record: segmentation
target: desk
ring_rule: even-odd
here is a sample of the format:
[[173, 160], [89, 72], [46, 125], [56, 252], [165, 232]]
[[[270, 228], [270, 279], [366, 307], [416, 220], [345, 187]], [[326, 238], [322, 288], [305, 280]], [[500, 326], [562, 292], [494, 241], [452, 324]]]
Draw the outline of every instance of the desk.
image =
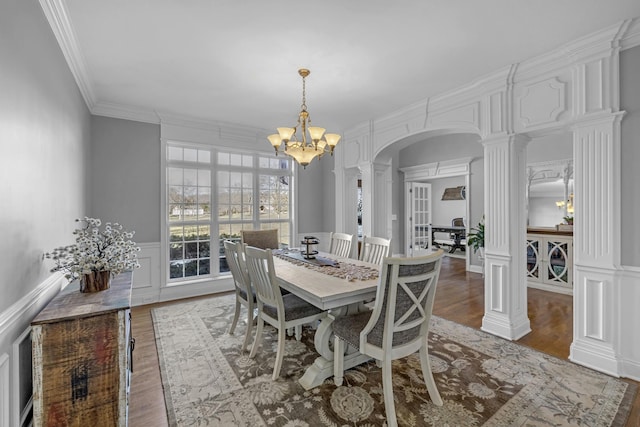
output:
[[442, 226], [434, 225], [432, 228], [432, 240], [435, 246], [440, 247], [435, 241], [435, 232], [441, 232], [448, 233], [453, 236], [452, 244], [449, 253], [454, 253], [456, 249], [461, 249], [462, 251], [466, 250], [465, 245], [461, 244], [461, 241], [466, 238], [466, 227], [462, 226]]
[[[299, 381], [302, 386], [308, 390], [322, 384], [325, 379], [333, 376], [332, 323], [336, 317], [354, 313], [362, 309], [362, 302], [375, 298], [379, 279], [358, 280], [350, 281], [320, 272], [302, 265], [298, 265], [274, 255], [274, 263], [275, 271], [281, 287], [302, 298], [314, 305], [324, 310], [330, 310], [329, 315], [320, 322], [315, 335], [314, 342], [316, 350], [320, 355], [308, 369]], [[352, 349], [345, 355], [345, 370], [365, 362], [370, 358]], [[342, 263], [368, 267], [379, 270], [380, 266], [359, 261], [354, 259], [338, 257], [323, 253], [317, 255], [332, 259]], [[335, 267], [328, 266], [323, 268], [330, 269]]]

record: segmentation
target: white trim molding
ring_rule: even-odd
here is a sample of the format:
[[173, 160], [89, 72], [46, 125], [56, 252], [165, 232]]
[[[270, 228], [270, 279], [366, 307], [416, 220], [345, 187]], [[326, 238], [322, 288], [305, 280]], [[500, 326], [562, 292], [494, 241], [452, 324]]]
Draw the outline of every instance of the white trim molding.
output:
[[[60, 272], [51, 275], [34, 289], [0, 314], [0, 353], [7, 357], [5, 361], [0, 355], [0, 398], [0, 426], [20, 426], [28, 416], [32, 402], [30, 398], [22, 408], [19, 401], [20, 391], [20, 381], [31, 377], [30, 370], [24, 373], [21, 369], [20, 359], [25, 356], [21, 354], [20, 347], [23, 342], [29, 339], [30, 324], [33, 319], [68, 282]], [[8, 370], [5, 377], [3, 372], [5, 365]], [[3, 393], [7, 393], [4, 398]]]
[[[21, 382], [32, 392], [32, 386], [31, 375], [25, 376], [26, 371], [30, 372], [32, 356], [30, 335], [31, 331], [30, 325], [23, 332], [12, 344], [12, 358], [14, 366], [12, 370], [13, 419], [18, 421], [18, 426], [23, 426], [30, 414], [33, 403], [33, 397], [29, 398], [25, 403], [21, 405], [20, 398], [24, 394], [21, 388]], [[26, 359], [28, 361], [27, 366], [22, 366], [20, 362]], [[27, 343], [26, 349], [22, 344]], [[25, 377], [27, 378], [25, 383]]]
[[10, 398], [11, 394], [10, 387], [10, 359], [8, 354], [6, 353], [0, 355], [0, 425], [5, 426], [10, 426]]

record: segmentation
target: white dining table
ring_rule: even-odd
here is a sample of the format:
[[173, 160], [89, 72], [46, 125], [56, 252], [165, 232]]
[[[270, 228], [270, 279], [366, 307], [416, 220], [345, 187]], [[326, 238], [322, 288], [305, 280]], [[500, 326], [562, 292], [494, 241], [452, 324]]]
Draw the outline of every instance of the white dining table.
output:
[[[300, 384], [307, 390], [322, 384], [325, 379], [333, 376], [333, 337], [331, 323], [338, 317], [368, 309], [362, 303], [375, 298], [379, 278], [368, 278], [361, 280], [354, 278], [341, 278], [330, 274], [335, 267], [325, 266], [319, 269], [313, 269], [274, 255], [274, 262], [275, 272], [281, 287], [302, 298], [321, 309], [329, 311], [329, 315], [321, 321], [315, 333], [314, 344], [319, 356], [300, 379]], [[368, 267], [379, 271], [381, 266], [349, 258], [344, 258], [320, 252], [317, 256], [334, 260], [344, 268], [352, 268], [356, 266]], [[361, 354], [353, 348], [348, 348], [344, 360], [345, 370], [365, 362], [371, 358]]]

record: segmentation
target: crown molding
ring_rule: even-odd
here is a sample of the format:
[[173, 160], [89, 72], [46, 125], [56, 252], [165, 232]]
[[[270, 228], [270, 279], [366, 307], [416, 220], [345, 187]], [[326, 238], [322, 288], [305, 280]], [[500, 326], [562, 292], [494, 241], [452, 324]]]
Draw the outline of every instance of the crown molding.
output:
[[159, 124], [161, 120], [157, 112], [147, 109], [139, 107], [115, 103], [97, 102], [91, 110], [92, 115], [102, 116], [135, 121], [155, 124]]
[[65, 58], [73, 76], [89, 110], [93, 113], [95, 102], [95, 96], [93, 92], [93, 87], [84, 58], [80, 50], [65, 4], [64, 0], [39, 0], [40, 4]]
[[635, 47], [640, 45], [640, 17], [636, 17], [629, 24], [627, 28], [625, 33], [621, 37], [621, 47], [623, 50]]

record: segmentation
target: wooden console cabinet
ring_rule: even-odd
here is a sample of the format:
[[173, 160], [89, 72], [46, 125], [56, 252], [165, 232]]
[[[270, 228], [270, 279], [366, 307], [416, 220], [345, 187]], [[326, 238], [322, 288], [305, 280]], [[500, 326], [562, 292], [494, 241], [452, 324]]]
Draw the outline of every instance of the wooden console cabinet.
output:
[[32, 322], [33, 394], [34, 426], [126, 426], [128, 422], [128, 401], [133, 343], [130, 328], [130, 316], [132, 273], [126, 272], [113, 278], [110, 288], [104, 291], [93, 293], [81, 293], [77, 283], [71, 283], [53, 299]]
[[527, 236], [527, 282], [529, 287], [567, 294], [573, 294], [573, 233], [569, 231], [565, 232], [552, 229], [528, 229]]

